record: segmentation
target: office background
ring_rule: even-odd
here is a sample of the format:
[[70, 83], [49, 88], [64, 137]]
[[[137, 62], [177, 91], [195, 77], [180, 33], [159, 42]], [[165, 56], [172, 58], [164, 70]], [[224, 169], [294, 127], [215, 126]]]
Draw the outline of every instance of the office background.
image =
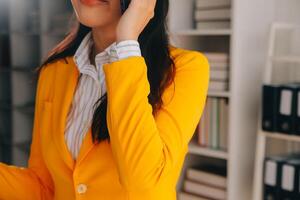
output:
[[[188, 171], [191, 167], [216, 166], [218, 171], [224, 171], [225, 175], [223, 190], [217, 190], [222, 197], [223, 191], [227, 199], [253, 199], [258, 200], [257, 194], [261, 194], [263, 188], [262, 163], [261, 159], [268, 155], [274, 155], [285, 152], [295, 152], [299, 150], [297, 143], [300, 141], [297, 136], [290, 138], [283, 134], [275, 138], [260, 129], [260, 113], [262, 93], [262, 87], [266, 74], [266, 66], [270, 57], [270, 50], [274, 44], [274, 56], [279, 56], [283, 52], [286, 57], [282, 60], [273, 64], [272, 81], [277, 82], [299, 79], [300, 34], [289, 35], [286, 31], [280, 32], [273, 42], [270, 36], [272, 24], [276, 23], [300, 26], [300, 0], [294, 0], [197, 0], [170, 0], [170, 7], [168, 19], [171, 42], [176, 46], [199, 51], [206, 54], [211, 64], [212, 75], [207, 104], [205, 111], [189, 147], [189, 151], [178, 184], [178, 191], [184, 191], [186, 187], [193, 188], [186, 183]], [[13, 0], [0, 0], [0, 161], [20, 166], [26, 166], [30, 148], [34, 111], [34, 102], [36, 87], [36, 77], [33, 71], [45, 57], [48, 51], [63, 38], [71, 25], [72, 9], [70, 1], [52, 0], [29, 0], [25, 1]], [[266, 148], [261, 147], [262, 140], [266, 140]], [[263, 133], [265, 137], [256, 137]], [[189, 199], [182, 194], [182, 199]], [[206, 196], [206, 200], [214, 198]], [[255, 184], [255, 180], [262, 184]]]

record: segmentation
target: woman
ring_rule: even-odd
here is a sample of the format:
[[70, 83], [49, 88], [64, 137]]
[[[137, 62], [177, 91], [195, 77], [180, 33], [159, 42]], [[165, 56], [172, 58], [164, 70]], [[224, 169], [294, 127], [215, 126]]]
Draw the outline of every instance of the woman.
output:
[[69, 200], [73, 199], [104, 200], [159, 200], [176, 200], [176, 185], [187, 150], [188, 144], [200, 119], [206, 99], [209, 79], [209, 64], [204, 55], [199, 52], [179, 48], [169, 45], [165, 26], [169, 3], [168, 0], [132, 0], [126, 12], [122, 15], [119, 0], [71, 0], [78, 20], [78, 25], [53, 51], [39, 70], [39, 76], [37, 88], [33, 134], [28, 168], [0, 164], [0, 199], [9, 200], [21, 199], [25, 200], [46, 199]]

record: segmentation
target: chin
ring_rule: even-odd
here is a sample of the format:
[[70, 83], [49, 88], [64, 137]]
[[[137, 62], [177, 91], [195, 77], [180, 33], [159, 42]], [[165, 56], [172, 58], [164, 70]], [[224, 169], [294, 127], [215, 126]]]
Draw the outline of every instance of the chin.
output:
[[120, 1], [118, 0], [107, 0], [107, 2], [102, 2], [99, 0], [72, 0], [72, 4], [77, 17], [78, 21], [84, 25], [92, 28], [94, 27], [98, 27], [112, 25], [117, 23], [121, 16], [120, 6], [118, 2]]

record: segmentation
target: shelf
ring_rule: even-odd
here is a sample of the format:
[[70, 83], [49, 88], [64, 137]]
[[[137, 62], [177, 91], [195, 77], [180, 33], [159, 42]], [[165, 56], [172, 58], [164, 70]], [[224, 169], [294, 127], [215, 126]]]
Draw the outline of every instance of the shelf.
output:
[[273, 57], [271, 58], [273, 62], [277, 62], [292, 63], [296, 63], [300, 64], [300, 56], [275, 56], [277, 57]]
[[230, 92], [228, 91], [209, 91], [208, 94], [209, 97], [219, 97], [230, 98]]
[[261, 130], [261, 134], [264, 134], [267, 138], [271, 138], [275, 139], [284, 140], [296, 142], [300, 142], [300, 136], [295, 135], [291, 135], [283, 133], [275, 132], [269, 132]]
[[228, 156], [228, 153], [220, 150], [216, 150], [204, 147], [202, 147], [198, 145], [194, 142], [190, 142], [189, 147], [189, 153], [193, 154], [198, 155], [209, 157], [221, 159], [227, 160]]
[[186, 29], [188, 30], [173, 31], [169, 34], [174, 35], [184, 35], [189, 36], [206, 35], [230, 35], [231, 33], [231, 29], [208, 29], [204, 30], [190, 29], [191, 30]]

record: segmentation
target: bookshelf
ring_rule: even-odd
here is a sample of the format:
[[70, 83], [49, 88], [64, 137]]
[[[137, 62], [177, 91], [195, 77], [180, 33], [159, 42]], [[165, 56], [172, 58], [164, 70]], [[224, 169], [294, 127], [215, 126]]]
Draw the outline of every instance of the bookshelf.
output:
[[227, 151], [223, 151], [209, 148], [197, 145], [196, 138], [193, 138], [189, 145], [189, 150], [177, 186], [177, 191], [182, 191], [185, 177], [185, 172], [187, 168], [208, 163], [210, 164], [214, 163], [221, 166], [225, 166], [227, 171], [227, 199], [234, 200], [238, 200], [243, 199], [248, 200], [252, 198], [254, 160], [255, 156], [256, 134], [258, 107], [260, 100], [260, 89], [262, 77], [262, 67], [266, 53], [267, 43], [267, 32], [270, 24], [275, 19], [283, 16], [281, 9], [286, 9], [286, 5], [277, 0], [273, 1], [269, 0], [265, 1], [255, 0], [251, 1], [243, 0], [231, 0], [231, 6], [230, 29], [206, 29], [196, 30], [193, 15], [195, 7], [195, 0], [170, 0], [170, 6], [168, 23], [172, 43], [176, 46], [197, 51], [228, 52], [230, 57], [229, 60], [229, 90], [225, 92], [209, 91], [207, 97], [215, 97], [227, 99], [229, 104], [228, 147]]
[[282, 140], [296, 142], [300, 142], [300, 138], [299, 136], [291, 135], [287, 135], [282, 133], [276, 132], [268, 132], [261, 130], [260, 130], [258, 134], [260, 134], [264, 135], [264, 137], [273, 139], [277, 139]]
[[231, 34], [231, 30], [229, 29], [220, 29], [216, 30], [212, 29], [200, 30], [194, 30], [190, 29], [192, 30], [181, 30], [172, 32], [171, 35], [182, 35], [191, 36], [195, 35], [193, 36], [202, 35], [213, 35], [211, 36], [216, 35], [229, 35]]
[[209, 148], [199, 146], [195, 141], [191, 141], [189, 145], [189, 153], [192, 154], [203, 156], [207, 156], [208, 157], [222, 159], [226, 160], [228, 159], [228, 155], [227, 152], [218, 150], [216, 150]]
[[[264, 70], [264, 77], [263, 84], [281, 83], [293, 81], [299, 81], [300, 67], [300, 51], [296, 50], [300, 47], [299, 35], [300, 31], [300, 23], [283, 23], [275, 22], [270, 27], [270, 32], [268, 53]], [[263, 180], [264, 162], [266, 156], [287, 153], [293, 153], [299, 151], [300, 136], [278, 132], [269, 132], [262, 129], [262, 105], [260, 105], [260, 110], [258, 119], [256, 151], [253, 196], [253, 200], [259, 200], [263, 199], [263, 190], [264, 184]], [[276, 75], [278, 68], [284, 68], [286, 73], [280, 73], [280, 79], [276, 79]], [[280, 45], [284, 41], [287, 45]], [[283, 37], [283, 33], [285, 33]]]
[[[9, 55], [0, 55], [0, 100], [1, 104], [0, 111], [0, 161], [19, 166], [27, 166], [32, 133], [34, 112], [34, 106], [37, 78], [33, 70], [38, 66], [45, 57], [48, 51], [63, 39], [64, 35], [67, 30], [72, 10], [70, 1], [63, 1], [55, 0], [53, 1], [39, 0], [20, 1], [16, 0], [0, 0], [0, 53], [9, 51]], [[3, 40], [7, 45], [3, 46]], [[8, 61], [4, 62], [5, 57]]]

